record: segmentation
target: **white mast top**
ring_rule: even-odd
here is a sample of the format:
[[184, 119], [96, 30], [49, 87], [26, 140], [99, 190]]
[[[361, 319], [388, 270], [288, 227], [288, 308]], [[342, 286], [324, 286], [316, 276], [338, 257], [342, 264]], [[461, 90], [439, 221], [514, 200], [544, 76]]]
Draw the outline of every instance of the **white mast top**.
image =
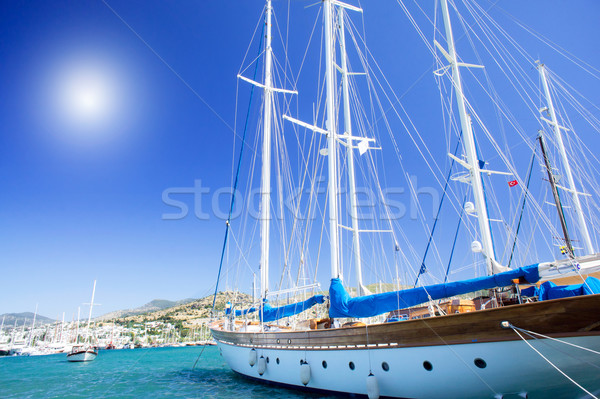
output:
[[[561, 127], [558, 122], [552, 98], [547, 81], [545, 65], [540, 63], [538, 66], [545, 94], [550, 121], [546, 120], [552, 127], [561, 157], [568, 183], [568, 191], [572, 194], [574, 209], [577, 216], [578, 225], [587, 254], [594, 254], [595, 252], [588, 229], [577, 190], [575, 184], [568, 157], [564, 145], [560, 131]], [[569, 252], [573, 252], [571, 248]]]
[[441, 5], [445, 28], [448, 47], [448, 52], [444, 54], [451, 64], [452, 72], [452, 80], [459, 110], [464, 148], [470, 173], [470, 180], [473, 190], [475, 204], [482, 243], [483, 253], [485, 257], [488, 275], [494, 274], [498, 271], [490, 228], [487, 208], [481, 175], [481, 172], [477, 155], [474, 136], [472, 131], [471, 120], [466, 110], [465, 99], [463, 93], [459, 64], [455, 49], [451, 24], [448, 9], [447, 0], [441, 0]]
[[328, 206], [330, 233], [330, 246], [331, 278], [340, 278], [338, 246], [338, 214], [337, 203], [338, 199], [337, 186], [337, 170], [336, 115], [335, 104], [336, 86], [335, 82], [334, 63], [333, 18], [333, 13], [332, 0], [324, 0], [323, 4], [324, 10], [325, 46], [326, 70], [326, 97], [327, 119], [326, 123], [328, 150], [327, 154], [328, 158]]
[[266, 11], [266, 36], [264, 74], [265, 74], [264, 89], [264, 105], [263, 128], [262, 157], [261, 194], [261, 242], [260, 275], [261, 298], [265, 299], [267, 295], [269, 283], [269, 251], [271, 184], [271, 133], [272, 111], [272, 50], [271, 23], [272, 9], [271, 0], [267, 0]]
[[[357, 284], [357, 296], [362, 296], [368, 293], [363, 285], [362, 276], [362, 267], [360, 241], [360, 233], [358, 223], [358, 219], [355, 176], [354, 151], [351, 138], [347, 138], [347, 158], [349, 183], [350, 213], [352, 226], [353, 248], [354, 261]], [[352, 136], [352, 124], [350, 110], [350, 103], [347, 59], [347, 55], [345, 41], [344, 14], [343, 8], [340, 5], [338, 13], [338, 28], [340, 41], [342, 85], [343, 95], [344, 119], [344, 135]]]

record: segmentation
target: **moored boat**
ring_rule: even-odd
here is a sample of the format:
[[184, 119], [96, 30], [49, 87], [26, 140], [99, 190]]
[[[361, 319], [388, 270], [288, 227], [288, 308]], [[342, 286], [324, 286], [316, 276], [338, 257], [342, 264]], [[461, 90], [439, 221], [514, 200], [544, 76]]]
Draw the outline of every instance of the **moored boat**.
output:
[[83, 362], [95, 360], [98, 355], [98, 348], [92, 345], [91, 342], [93, 338], [90, 330], [94, 301], [96, 284], [96, 280], [94, 280], [92, 295], [89, 305], [90, 306], [87, 324], [86, 333], [83, 344], [79, 344], [79, 334], [78, 330], [79, 324], [79, 313], [78, 315], [76, 341], [71, 350], [67, 354], [67, 360], [71, 362]]
[[75, 345], [67, 355], [67, 360], [71, 362], [82, 362], [95, 360], [98, 354], [97, 348], [87, 345]]

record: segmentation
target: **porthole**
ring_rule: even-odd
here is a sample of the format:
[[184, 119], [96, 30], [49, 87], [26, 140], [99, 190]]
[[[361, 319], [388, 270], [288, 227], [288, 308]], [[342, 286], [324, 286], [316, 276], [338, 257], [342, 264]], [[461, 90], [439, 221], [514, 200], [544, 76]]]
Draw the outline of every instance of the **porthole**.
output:
[[278, 345], [280, 343], [280, 339], [278, 339], [276, 341]]
[[279, 364], [280, 363], [280, 359], [278, 358], [276, 358], [276, 363]]
[[383, 362], [382, 365], [381, 364], [383, 370], [387, 372], [388, 370], [389, 372], [389, 364], [387, 362]]
[[428, 371], [432, 371], [433, 367], [431, 363], [428, 361], [424, 361], [423, 363], [423, 367]]
[[266, 363], [269, 363], [269, 357], [266, 358]]
[[291, 339], [288, 339], [288, 344], [291, 344], [292, 340], [291, 342]]
[[353, 370], [355, 369], [355, 365], [354, 362], [350, 361], [352, 362], [349, 362], [349, 367], [352, 371]]
[[327, 367], [327, 363], [324, 359], [324, 361], [322, 361], [322, 366], [325, 370]]
[[484, 360], [480, 358], [476, 358], [475, 360], [474, 358], [474, 363], [477, 367], [482, 369], [486, 367], [487, 365], [487, 364]]

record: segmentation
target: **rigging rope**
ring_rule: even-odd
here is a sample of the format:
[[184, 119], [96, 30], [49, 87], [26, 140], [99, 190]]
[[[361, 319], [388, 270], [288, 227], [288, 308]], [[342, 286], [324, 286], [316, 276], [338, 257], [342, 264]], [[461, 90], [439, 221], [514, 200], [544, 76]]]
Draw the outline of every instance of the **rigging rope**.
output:
[[535, 157], [535, 149], [534, 149], [530, 163], [528, 174], [527, 181], [524, 193], [524, 196], [518, 223], [516, 228], [514, 241], [512, 247], [507, 267], [510, 267], [517, 241], [525, 206], [529, 191], [529, 186], [533, 168]]
[[[222, 268], [224, 256], [225, 254], [230, 226], [230, 222], [235, 202], [235, 196], [239, 179], [240, 170], [248, 124], [255, 85], [252, 85], [250, 95], [249, 103], [243, 131], [239, 157], [234, 184], [232, 192], [230, 208], [226, 222], [226, 228], [218, 272], [214, 295], [213, 297], [212, 312], [214, 312], [216, 300]], [[260, 55], [263, 41], [265, 24], [263, 24], [263, 28], [261, 33], [258, 51]], [[256, 61], [253, 79], [255, 81], [258, 70], [258, 63]]]
[[[441, 199], [428, 241], [422, 260], [421, 264], [420, 269], [413, 287], [417, 285], [420, 275], [426, 272], [425, 260], [432, 241], [434, 232], [436, 227], [443, 203], [445, 198], [453, 167], [455, 162], [454, 158], [453, 158], [450, 166], [444, 187]], [[456, 156], [458, 150], [461, 142], [460, 136], [454, 152], [454, 156]], [[461, 218], [462, 216], [462, 206], [461, 208]], [[452, 253], [454, 249], [454, 245], [452, 251]]]
[[455, 234], [453, 243], [445, 275], [444, 279], [444, 283], [446, 283], [448, 278], [449, 271], [453, 257], [454, 252], [461, 224], [462, 224], [462, 216], [464, 213], [464, 206], [466, 202], [467, 196], [467, 194], [465, 194], [462, 205], [457, 227]]

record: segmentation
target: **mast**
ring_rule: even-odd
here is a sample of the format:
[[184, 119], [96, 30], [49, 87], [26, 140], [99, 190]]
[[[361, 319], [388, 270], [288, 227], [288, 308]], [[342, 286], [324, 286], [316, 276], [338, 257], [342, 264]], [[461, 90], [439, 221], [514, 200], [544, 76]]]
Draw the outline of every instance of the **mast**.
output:
[[92, 314], [93, 305], [94, 301], [96, 284], [96, 280], [94, 280], [92, 296], [91, 299], [89, 312], [87, 326], [87, 334], [89, 337], [90, 333], [90, 326]]
[[326, 123], [327, 137], [328, 177], [328, 206], [330, 233], [330, 246], [331, 278], [340, 278], [340, 273], [338, 261], [338, 216], [337, 201], [338, 197], [337, 188], [337, 151], [336, 136], [335, 87], [334, 61], [333, 20], [333, 8], [331, 0], [323, 0], [324, 12], [326, 75], [326, 95], [327, 119]]
[[[540, 63], [538, 66], [545, 95], [547, 104], [547, 109], [550, 117], [550, 121], [545, 120], [552, 126], [564, 169], [567, 178], [568, 186], [567, 190], [572, 194], [574, 208], [577, 218], [580, 232], [587, 254], [594, 254], [595, 252], [588, 229], [574, 180], [572, 172], [563, 141], [561, 132], [560, 131], [561, 127], [558, 122], [551, 94], [549, 88], [546, 75], [545, 65]], [[569, 253], [573, 254], [573, 250], [569, 242]], [[568, 237], [565, 234], [565, 239]]]
[[35, 324], [37, 313], [38, 308], [38, 304], [36, 304], [36, 306], [33, 319], [32, 321], [32, 325], [31, 330], [29, 335], [28, 346], [31, 346], [32, 344], [33, 335]]
[[541, 131], [538, 137], [544, 161], [552, 191], [559, 218], [563, 232], [565, 243], [567, 247], [567, 251], [570, 257], [573, 257], [573, 249], [569, 234], [567, 228], [566, 222], [563, 209], [557, 189], [554, 174], [553, 175], [550, 162], [546, 152], [542, 134]]
[[271, 132], [272, 110], [272, 52], [271, 21], [272, 9], [271, 0], [267, 0], [266, 13], [266, 39], [264, 73], [265, 74], [264, 89], [264, 105], [263, 128], [262, 157], [261, 194], [261, 247], [260, 270], [261, 299], [265, 300], [268, 291], [269, 279], [269, 248], [271, 183], [270, 179], [271, 175]]
[[62, 319], [60, 331], [60, 342], [63, 342], [63, 340], [64, 324], [65, 312], [63, 312], [62, 315]]
[[76, 332], [76, 338], [75, 343], [78, 344], [79, 334], [80, 315], [80, 307], [78, 307], [77, 319]]
[[13, 326], [12, 335], [11, 344], [11, 348], [14, 347], [16, 336], [17, 329], [16, 331], [17, 323], [17, 317], [15, 317], [14, 328]]
[[[441, 5], [443, 16], [448, 47], [448, 53], [442, 50], [445, 56], [451, 64], [452, 74], [452, 81], [456, 97], [460, 118], [464, 148], [466, 155], [467, 168], [470, 173], [470, 182], [472, 186], [479, 227], [481, 238], [481, 243], [486, 263], [488, 275], [496, 273], [495, 266], [496, 262], [487, 208], [481, 175], [481, 171], [477, 154], [470, 116], [467, 114], [459, 66], [474, 66], [459, 63], [455, 48], [451, 24], [448, 9], [447, 0], [441, 0]], [[476, 248], [479, 244], [474, 242], [472, 247]], [[441, 47], [436, 41], [436, 46]]]
[[[354, 151], [352, 147], [352, 141], [349, 137], [347, 140], [347, 158], [349, 185], [350, 209], [350, 213], [352, 224], [353, 249], [357, 286], [357, 296], [362, 296], [368, 294], [364, 288], [362, 278], [362, 268], [357, 208], [354, 156]], [[341, 69], [343, 98], [345, 135], [352, 136], [352, 124], [350, 110], [350, 105], [347, 58], [345, 39], [344, 18], [344, 11], [342, 7], [339, 7], [338, 16], [338, 26], [340, 45]]]

